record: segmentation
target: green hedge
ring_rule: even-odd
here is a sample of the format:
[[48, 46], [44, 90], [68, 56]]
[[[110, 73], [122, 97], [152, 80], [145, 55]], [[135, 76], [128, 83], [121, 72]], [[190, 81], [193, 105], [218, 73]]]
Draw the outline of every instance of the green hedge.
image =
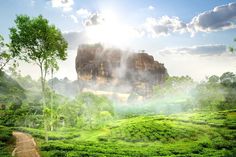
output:
[[41, 145], [41, 152], [46, 156], [51, 157], [63, 155], [67, 157], [86, 156], [113, 156], [117, 157], [126, 156], [138, 156], [142, 157], [157, 156], [190, 156], [188, 157], [197, 156], [222, 156], [226, 154], [233, 156], [233, 151], [225, 149], [221, 149], [217, 150], [212, 147], [205, 146], [197, 142], [189, 143], [188, 144], [184, 143], [180, 143], [171, 145], [167, 144], [150, 144], [152, 145], [138, 144], [136, 145], [123, 143], [103, 142], [90, 142], [80, 141], [52, 141], [46, 144], [46, 143]]

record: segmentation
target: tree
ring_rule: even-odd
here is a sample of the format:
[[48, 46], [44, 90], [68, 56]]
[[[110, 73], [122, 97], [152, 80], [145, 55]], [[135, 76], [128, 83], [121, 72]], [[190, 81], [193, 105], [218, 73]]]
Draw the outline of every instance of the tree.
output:
[[[229, 46], [229, 51], [233, 53], [234, 52], [236, 51], [236, 48], [232, 46], [230, 48]], [[235, 37], [234, 42], [236, 42], [236, 38]]]
[[219, 83], [220, 77], [215, 75], [213, 75], [209, 77], [208, 80], [209, 83]]
[[234, 73], [230, 72], [226, 72], [221, 75], [223, 76], [220, 76], [220, 80], [221, 84], [222, 84], [227, 87], [231, 87], [236, 86], [236, 75]]
[[236, 74], [231, 72], [227, 72], [223, 73], [220, 77], [220, 82], [226, 89], [226, 96], [225, 94], [226, 99], [222, 107], [222, 108], [227, 109], [235, 109], [236, 107]]
[[194, 86], [194, 82], [191, 77], [187, 76], [183, 76], [179, 77], [178, 76], [174, 76], [172, 77], [168, 77], [162, 85], [158, 85], [154, 87], [154, 94], [157, 96], [161, 97], [166, 96], [170, 96], [170, 94], [172, 98], [174, 94], [175, 96], [180, 94], [181, 95], [187, 95], [184, 93], [188, 93], [190, 89]]
[[236, 105], [236, 76], [234, 73], [230, 72], [225, 72], [219, 77], [215, 75], [211, 76], [212, 77], [207, 78], [206, 82], [202, 82], [198, 84], [194, 91], [194, 102], [198, 105], [199, 109], [210, 110], [222, 110], [235, 109]]
[[10, 60], [11, 59], [11, 55], [8, 51], [7, 53], [7, 49], [8, 45], [4, 43], [4, 39], [0, 34], [0, 71], [4, 70], [3, 69]]
[[[41, 76], [40, 78], [41, 82], [44, 110], [46, 111], [45, 94], [46, 86], [45, 88], [46, 82], [46, 78], [48, 73], [50, 69], [58, 69], [57, 60], [65, 60], [67, 56], [66, 52], [68, 45], [61, 33], [59, 29], [58, 29], [53, 25], [49, 24], [48, 20], [44, 18], [40, 15], [40, 16], [33, 18], [28, 17], [30, 16], [24, 15], [20, 15], [16, 17], [15, 24], [17, 26], [10, 28], [10, 40], [11, 38], [10, 46], [13, 56], [17, 57], [22, 60], [26, 61], [26, 62], [35, 64], [39, 67]], [[48, 140], [47, 133], [47, 125], [44, 119], [45, 138], [46, 142]], [[45, 115], [44, 118], [45, 119]]]
[[[203, 82], [197, 85], [195, 90], [194, 91], [194, 102], [196, 102], [197, 106], [194, 106], [201, 110], [210, 110], [208, 111], [221, 110], [222, 108], [222, 104], [224, 103], [225, 99], [226, 91], [225, 89], [220, 83], [216, 82], [215, 83], [215, 78], [213, 79], [210, 76], [211, 79], [208, 79], [207, 82]], [[216, 76], [212, 76], [214, 77]]]
[[78, 106], [73, 108], [77, 109], [76, 113], [79, 117], [83, 119], [84, 124], [90, 128], [88, 129], [93, 129], [93, 128], [98, 126], [101, 119], [100, 120], [101, 114], [101, 112], [105, 112], [105, 111], [111, 115], [112, 116], [114, 116], [114, 109], [112, 105], [112, 102], [107, 98], [103, 96], [98, 96], [91, 93], [82, 93], [78, 95], [73, 103], [73, 104]]

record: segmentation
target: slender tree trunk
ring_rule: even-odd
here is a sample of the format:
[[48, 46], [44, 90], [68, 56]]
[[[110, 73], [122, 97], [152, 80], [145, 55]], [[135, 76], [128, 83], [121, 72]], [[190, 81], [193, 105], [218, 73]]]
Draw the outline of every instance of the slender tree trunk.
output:
[[45, 141], [48, 142], [48, 134], [47, 125], [47, 121], [46, 116], [44, 111], [46, 107], [45, 92], [45, 79], [43, 71], [43, 66], [41, 63], [40, 67], [41, 75], [41, 80], [42, 90], [43, 104], [43, 111], [44, 125], [45, 137]]
[[51, 73], [52, 87], [51, 100], [50, 106], [51, 112], [51, 120], [50, 125], [51, 123], [50, 128], [50, 130], [53, 131], [53, 111], [52, 113], [53, 109], [53, 102], [54, 104], [53, 97], [53, 93], [54, 95], [53, 91], [54, 93], [53, 82], [53, 69], [51, 69]]

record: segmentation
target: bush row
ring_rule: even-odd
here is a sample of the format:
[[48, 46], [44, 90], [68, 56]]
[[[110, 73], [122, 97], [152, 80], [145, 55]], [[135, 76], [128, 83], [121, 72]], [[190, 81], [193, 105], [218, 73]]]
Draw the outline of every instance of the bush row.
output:
[[53, 141], [46, 144], [41, 145], [42, 154], [45, 156], [56, 157], [64, 156], [68, 157], [87, 156], [116, 156], [114, 157], [129, 156], [145, 157], [154, 156], [190, 156], [188, 157], [195, 156], [223, 156], [227, 155], [233, 157], [234, 154], [236, 149], [228, 150], [224, 148], [220, 148], [216, 149], [210, 145], [205, 143], [195, 142], [189, 143], [167, 144], [161, 145], [163, 144], [146, 145], [148, 144], [138, 144], [138, 145], [122, 143], [102, 142], [93, 142], [63, 141]]

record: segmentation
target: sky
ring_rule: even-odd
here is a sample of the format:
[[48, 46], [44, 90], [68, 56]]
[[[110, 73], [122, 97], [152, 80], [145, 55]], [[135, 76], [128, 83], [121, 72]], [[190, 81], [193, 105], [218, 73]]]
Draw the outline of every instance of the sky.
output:
[[[229, 52], [228, 47], [236, 44], [233, 40], [236, 36], [236, 1], [220, 0], [203, 0], [205, 1], [193, 0], [190, 1], [182, 0], [85, 0], [0, 0], [0, 34], [4, 37], [6, 42], [9, 42], [9, 28], [14, 26], [14, 21], [16, 15], [25, 14], [33, 17], [41, 15], [49, 20], [50, 24], [53, 24], [60, 29], [69, 44], [68, 53], [68, 59], [63, 62], [59, 62], [60, 69], [56, 74], [57, 77], [62, 78], [67, 77], [72, 80], [76, 80], [77, 76], [75, 69], [75, 60], [77, 48], [80, 44], [101, 43], [106, 47], [114, 47], [135, 52], [143, 50], [154, 56], [155, 59], [164, 64], [168, 71], [169, 75], [181, 76], [189, 75], [195, 80], [200, 81], [211, 75], [220, 75], [227, 71], [236, 72], [236, 55]], [[30, 75], [34, 78], [39, 78], [39, 70], [36, 66], [25, 63], [20, 63], [20, 69], [23, 75]]]

